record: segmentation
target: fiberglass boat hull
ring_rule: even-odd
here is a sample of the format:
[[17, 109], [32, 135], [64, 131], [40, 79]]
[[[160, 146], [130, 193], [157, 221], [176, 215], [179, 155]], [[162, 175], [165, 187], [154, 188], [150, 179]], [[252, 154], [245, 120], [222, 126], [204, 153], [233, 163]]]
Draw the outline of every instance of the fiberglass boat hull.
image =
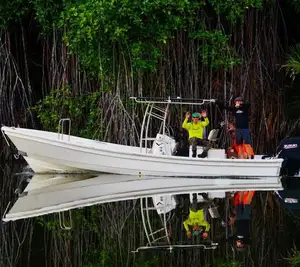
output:
[[25, 158], [33, 171], [40, 173], [48, 172], [85, 172], [90, 171], [117, 174], [135, 175], [168, 176], [246, 176], [269, 177], [279, 176], [280, 170], [283, 159], [255, 159], [251, 160], [216, 158], [196, 158], [149, 154], [140, 152], [140, 148], [136, 147], [114, 144], [71, 136], [65, 135], [63, 140], [59, 139], [57, 133], [5, 126], [1, 129], [10, 139], [21, 153], [25, 154]]

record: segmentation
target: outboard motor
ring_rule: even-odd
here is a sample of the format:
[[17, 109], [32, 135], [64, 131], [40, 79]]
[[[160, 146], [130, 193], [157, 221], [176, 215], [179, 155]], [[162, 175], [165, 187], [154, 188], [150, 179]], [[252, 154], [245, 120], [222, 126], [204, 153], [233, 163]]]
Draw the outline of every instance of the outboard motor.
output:
[[299, 175], [300, 163], [300, 137], [289, 137], [291, 138], [286, 138], [282, 140], [276, 152], [276, 154], [279, 158], [283, 158], [284, 159], [281, 170], [281, 175], [290, 176], [292, 176]]

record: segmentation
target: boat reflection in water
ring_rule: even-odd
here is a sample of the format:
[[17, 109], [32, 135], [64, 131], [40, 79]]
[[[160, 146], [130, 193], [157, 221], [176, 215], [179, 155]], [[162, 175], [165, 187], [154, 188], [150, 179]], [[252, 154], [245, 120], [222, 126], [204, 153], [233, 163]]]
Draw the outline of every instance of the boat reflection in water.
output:
[[291, 211], [296, 211], [300, 210], [300, 178], [299, 176], [296, 176], [292, 177], [286, 177], [282, 179], [283, 190], [280, 190], [276, 191], [277, 196], [282, 207], [287, 209]]
[[[192, 202], [200, 203], [204, 201], [203, 194], [210, 200], [208, 207], [209, 220], [216, 218], [223, 223], [226, 217], [221, 217], [218, 208], [220, 203], [226, 199], [229, 192], [244, 191], [282, 191], [281, 181], [277, 178], [237, 177], [231, 179], [227, 178], [202, 178], [136, 176], [103, 174], [96, 176], [92, 174], [63, 174], [39, 175], [35, 174], [23, 191], [19, 194], [19, 198], [3, 217], [3, 221], [12, 221], [40, 216], [53, 213], [59, 213], [61, 228], [70, 229], [64, 222], [64, 212], [68, 210], [71, 219], [71, 210], [84, 207], [105, 203], [129, 200], [140, 199], [141, 218], [148, 243], [144, 246], [137, 248], [136, 252], [147, 249], [166, 249], [171, 251], [178, 248], [202, 247], [208, 249], [215, 249], [219, 243], [214, 242], [211, 233], [207, 240], [197, 240], [198, 236], [194, 236], [183, 243], [178, 243], [171, 230], [176, 220], [180, 220], [184, 217], [188, 216], [189, 208]], [[152, 219], [160, 217], [160, 221]], [[184, 230], [182, 221], [182, 230]], [[155, 221], [155, 225], [151, 224]]]

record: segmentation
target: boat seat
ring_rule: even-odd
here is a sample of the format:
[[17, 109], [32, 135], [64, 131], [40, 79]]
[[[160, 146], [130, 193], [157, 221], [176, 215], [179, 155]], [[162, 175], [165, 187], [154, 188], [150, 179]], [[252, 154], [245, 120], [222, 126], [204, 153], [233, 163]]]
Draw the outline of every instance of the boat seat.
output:
[[[217, 208], [213, 205], [211, 195], [210, 197], [208, 192], [207, 196], [209, 199], [210, 200], [205, 199], [202, 193], [190, 193], [189, 195], [190, 199], [190, 203], [196, 202], [197, 203], [203, 203], [204, 205], [202, 209], [204, 210], [204, 214], [205, 220], [208, 220], [208, 213], [212, 219], [216, 218], [220, 218], [220, 215]], [[205, 203], [207, 204], [204, 204]]]
[[189, 193], [190, 203], [193, 203], [195, 201], [198, 203], [202, 202], [206, 202], [205, 201], [203, 197], [200, 193]]
[[209, 134], [207, 139], [212, 142], [217, 142], [215, 141], [219, 140], [218, 133], [219, 135], [219, 129], [214, 129], [212, 130], [211, 130]]

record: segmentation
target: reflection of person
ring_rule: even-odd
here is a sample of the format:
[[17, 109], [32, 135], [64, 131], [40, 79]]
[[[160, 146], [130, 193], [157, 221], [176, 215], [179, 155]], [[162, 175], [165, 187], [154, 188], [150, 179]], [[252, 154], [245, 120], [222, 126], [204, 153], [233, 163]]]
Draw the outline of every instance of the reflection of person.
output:
[[191, 238], [192, 235], [195, 236], [201, 235], [203, 239], [207, 239], [208, 237], [208, 233], [210, 229], [210, 225], [205, 218], [204, 208], [208, 206], [208, 203], [206, 202], [199, 203], [193, 202], [191, 205], [188, 218], [183, 222], [184, 226], [188, 238]]
[[187, 130], [189, 134], [189, 142], [191, 146], [192, 144], [192, 157], [196, 157], [197, 148], [198, 144], [199, 146], [203, 146], [203, 152], [198, 156], [202, 158], [208, 157], [207, 156], [207, 152], [210, 148], [210, 146], [209, 141], [203, 139], [203, 131], [205, 127], [209, 124], [209, 120], [207, 116], [206, 110], [203, 110], [201, 114], [201, 115], [204, 119], [204, 121], [199, 121], [200, 119], [200, 114], [196, 112], [192, 114], [192, 122], [188, 122], [189, 119], [191, 114], [188, 112], [186, 113], [184, 123], [183, 121], [182, 128], [183, 128]]
[[234, 197], [234, 212], [233, 216], [230, 217], [230, 224], [235, 224], [235, 245], [238, 250], [242, 250], [246, 248], [250, 243], [251, 238], [250, 237], [251, 209], [252, 211], [251, 205], [252, 199], [254, 195], [255, 191], [240, 191], [242, 192], [237, 192]]

